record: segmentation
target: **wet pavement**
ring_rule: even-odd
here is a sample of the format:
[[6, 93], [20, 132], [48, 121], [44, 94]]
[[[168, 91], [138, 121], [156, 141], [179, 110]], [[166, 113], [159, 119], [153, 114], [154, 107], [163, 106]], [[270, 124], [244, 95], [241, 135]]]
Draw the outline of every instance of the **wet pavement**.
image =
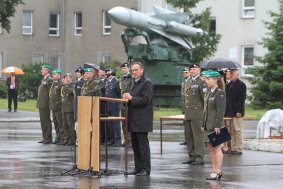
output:
[[[275, 153], [252, 151], [244, 151], [243, 156], [224, 155], [223, 176], [221, 181], [206, 181], [204, 177], [208, 176], [211, 170], [210, 157], [206, 151], [205, 166], [193, 166], [183, 165], [182, 162], [187, 160], [187, 152], [186, 147], [180, 146], [178, 142], [164, 142], [163, 151], [163, 155], [160, 154], [160, 146], [158, 141], [151, 141], [152, 171], [150, 177], [140, 177], [130, 176], [126, 177], [123, 175], [124, 167], [124, 149], [117, 147], [110, 147], [109, 152], [109, 168], [114, 174], [110, 176], [103, 176], [99, 179], [96, 175], [90, 178], [86, 176], [60, 176], [64, 171], [72, 168], [72, 160], [73, 148], [65, 146], [51, 145], [45, 145], [37, 143], [41, 138], [41, 131], [39, 122], [4, 122], [0, 121], [0, 188], [15, 189], [45, 189], [54, 188], [63, 189], [67, 188], [82, 189], [90, 188], [94, 189], [99, 188], [153, 188], [159, 189], [170, 188], [174, 189], [189, 188], [214, 188], [218, 189], [223, 188], [233, 189], [256, 188], [282, 188], [283, 180], [282, 170], [283, 170], [283, 153]], [[131, 147], [129, 150], [129, 170], [133, 169], [133, 155]], [[105, 166], [103, 161], [104, 157], [104, 153], [102, 153], [101, 162], [102, 170]], [[23, 112], [12, 113], [13, 114], [22, 114], [17, 116], [27, 118], [27, 115], [23, 116]], [[0, 110], [0, 119], [3, 114]], [[10, 119], [15, 118], [12, 115]]]

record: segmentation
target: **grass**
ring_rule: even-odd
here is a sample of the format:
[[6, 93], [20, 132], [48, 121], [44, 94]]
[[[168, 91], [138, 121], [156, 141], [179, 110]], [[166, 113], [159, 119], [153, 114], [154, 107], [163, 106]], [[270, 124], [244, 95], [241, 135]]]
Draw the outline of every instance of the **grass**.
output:
[[[36, 107], [36, 100], [27, 100], [24, 102], [18, 102], [18, 110], [22, 110], [27, 111], [36, 112], [39, 110]], [[0, 109], [8, 109], [8, 100], [6, 99], [0, 99]], [[12, 107], [13, 109], [13, 104]]]
[[[180, 108], [155, 107], [154, 112], [154, 120], [159, 120], [160, 117], [165, 116], [178, 115], [182, 114]], [[247, 119], [254, 120], [258, 120], [266, 113], [267, 109], [255, 109], [249, 106], [246, 106], [245, 120], [249, 120]], [[34, 112], [37, 112], [38, 110], [36, 107], [36, 100], [28, 100], [24, 102], [18, 102], [18, 110], [22, 110]], [[0, 99], [0, 109], [7, 109], [7, 99]]]

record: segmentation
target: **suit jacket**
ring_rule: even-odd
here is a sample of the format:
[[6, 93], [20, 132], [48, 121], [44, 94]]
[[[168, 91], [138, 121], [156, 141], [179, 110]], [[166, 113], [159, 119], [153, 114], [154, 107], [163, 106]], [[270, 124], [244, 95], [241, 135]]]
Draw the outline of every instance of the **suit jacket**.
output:
[[75, 88], [76, 96], [81, 96], [81, 89], [84, 83], [84, 80], [82, 76], [75, 84]]
[[191, 78], [187, 79], [185, 85], [185, 120], [201, 120], [202, 118], [204, 103], [204, 95], [207, 90], [207, 88], [205, 83], [199, 76], [194, 80]]
[[62, 103], [62, 112], [65, 113], [74, 112], [74, 99], [75, 87], [74, 83], [69, 83], [71, 84], [64, 84], [61, 89]]
[[129, 102], [129, 111], [128, 120], [129, 126], [128, 130], [131, 132], [152, 132], [153, 128], [153, 86], [152, 82], [148, 79], [146, 77], [142, 76], [136, 83], [133, 77], [130, 92], [133, 98]]
[[245, 113], [245, 109], [246, 89], [246, 85], [241, 80], [237, 79], [236, 81], [231, 81], [227, 84], [226, 89], [226, 110], [225, 115], [231, 117], [236, 117], [236, 113], [241, 113], [243, 117]]
[[42, 79], [42, 80], [40, 85], [38, 89], [37, 106], [40, 109], [50, 109], [49, 98], [49, 93], [51, 86], [53, 82], [51, 76], [49, 75]]
[[213, 92], [209, 91], [205, 94], [204, 101], [204, 110], [202, 122], [202, 127], [203, 127], [208, 131], [214, 131], [215, 128], [220, 128], [224, 126], [224, 116], [225, 112], [226, 100], [225, 94], [220, 88], [216, 88]]
[[61, 91], [62, 83], [59, 79], [59, 81], [53, 81], [53, 82], [50, 88], [49, 94], [50, 108], [52, 111], [56, 111], [60, 110], [61, 112], [62, 108], [62, 102]]
[[[105, 96], [109, 98], [121, 98], [121, 92], [119, 86], [118, 80], [114, 77], [111, 81], [110, 79], [106, 82], [105, 89]], [[119, 111], [120, 109], [120, 103], [114, 102], [107, 102], [107, 111], [110, 112], [115, 111]]]
[[[19, 81], [18, 77], [15, 76], [15, 90], [19, 90], [19, 85], [20, 87], [19, 83]], [[9, 91], [10, 87], [11, 81], [11, 76], [6, 79], [6, 84], [8, 88]]]
[[101, 92], [100, 87], [98, 83], [98, 80], [94, 79], [93, 79], [89, 81], [84, 81], [84, 83], [81, 89], [81, 96], [96, 96], [100, 97], [101, 96]]

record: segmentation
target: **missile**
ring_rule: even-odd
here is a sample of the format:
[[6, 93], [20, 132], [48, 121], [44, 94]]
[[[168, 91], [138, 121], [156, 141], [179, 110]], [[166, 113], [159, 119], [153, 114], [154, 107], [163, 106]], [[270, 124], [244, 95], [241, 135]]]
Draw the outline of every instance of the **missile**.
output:
[[[166, 14], [161, 14], [162, 10], [156, 11], [158, 9], [155, 7], [156, 15], [148, 15], [134, 10], [128, 9], [124, 7], [115, 7], [107, 11], [113, 21], [118, 24], [123, 25], [129, 27], [134, 27], [138, 28], [142, 30], [150, 30], [158, 33], [162, 35], [165, 33], [167, 33], [183, 37], [192, 36], [202, 35], [204, 30], [192, 27], [178, 22], [180, 15], [184, 16], [184, 13], [171, 13], [171, 11], [163, 12]], [[169, 36], [164, 36], [167, 37]]]

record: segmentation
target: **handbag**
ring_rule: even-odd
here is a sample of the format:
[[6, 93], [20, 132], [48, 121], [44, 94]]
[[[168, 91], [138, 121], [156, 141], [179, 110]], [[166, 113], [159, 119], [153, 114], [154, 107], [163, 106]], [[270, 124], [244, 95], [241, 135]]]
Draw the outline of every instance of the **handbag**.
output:
[[231, 137], [226, 126], [224, 126], [220, 128], [220, 133], [218, 134], [217, 135], [215, 131], [207, 134], [208, 137], [210, 142], [213, 147], [217, 146], [227, 141], [231, 140]]

